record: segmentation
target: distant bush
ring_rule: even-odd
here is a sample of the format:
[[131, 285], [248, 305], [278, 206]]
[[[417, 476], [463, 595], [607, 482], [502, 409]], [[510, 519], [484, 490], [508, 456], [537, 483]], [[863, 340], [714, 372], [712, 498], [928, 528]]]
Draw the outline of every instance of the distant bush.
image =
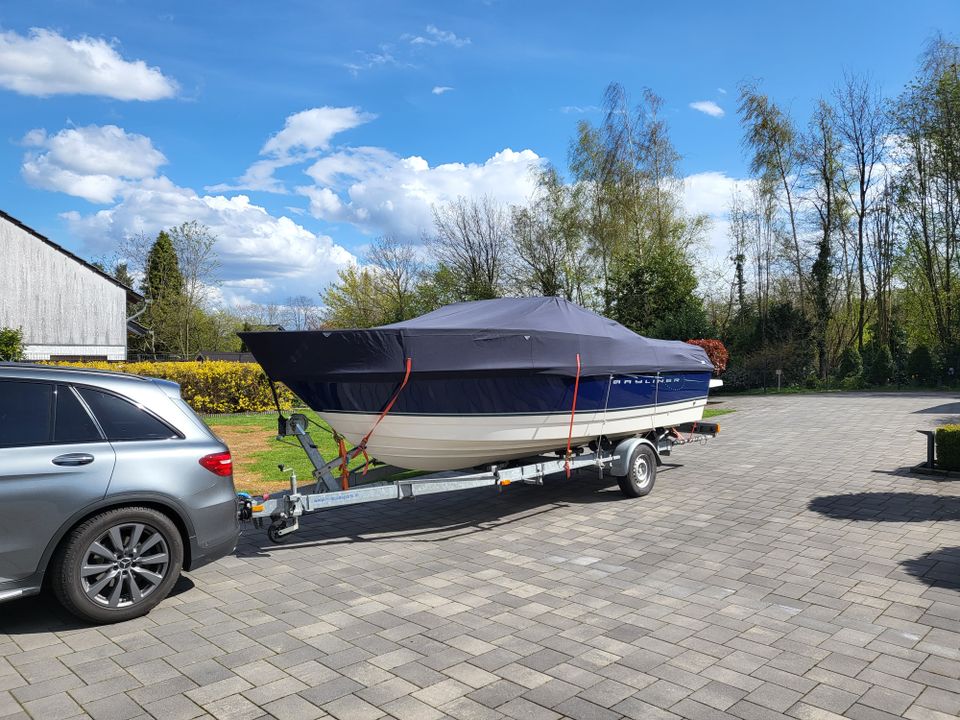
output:
[[863, 361], [859, 351], [853, 346], [847, 348], [842, 352], [837, 370], [837, 378], [841, 380], [854, 376], [859, 376], [863, 370]]
[[725, 346], [720, 340], [714, 339], [691, 339], [686, 342], [700, 347], [705, 350], [711, 363], [714, 367], [714, 374], [719, 375], [726, 369], [729, 359], [729, 354]]
[[875, 339], [872, 339], [865, 344], [862, 358], [864, 379], [871, 385], [886, 385], [893, 375], [894, 369], [892, 355], [888, 346], [884, 343], [879, 342]]
[[935, 374], [934, 360], [929, 348], [925, 345], [921, 344], [914, 348], [909, 354], [907, 361], [907, 372], [910, 378], [916, 381], [920, 384], [929, 384], [934, 380]]
[[4, 327], [0, 329], [0, 361], [10, 361], [15, 362], [23, 360], [24, 356], [23, 336], [22, 329], [14, 328]]
[[960, 470], [960, 425], [944, 425], [937, 429], [935, 438], [936, 450], [936, 461], [937, 467], [947, 470]]
[[[180, 385], [182, 398], [196, 411], [202, 413], [231, 413], [268, 411], [275, 407], [267, 378], [258, 364], [223, 361], [191, 362], [155, 362], [111, 363], [99, 361], [73, 363], [59, 362], [50, 364], [110, 370], [170, 380]], [[292, 407], [295, 397], [289, 389], [279, 384], [277, 388], [281, 406], [285, 409]]]

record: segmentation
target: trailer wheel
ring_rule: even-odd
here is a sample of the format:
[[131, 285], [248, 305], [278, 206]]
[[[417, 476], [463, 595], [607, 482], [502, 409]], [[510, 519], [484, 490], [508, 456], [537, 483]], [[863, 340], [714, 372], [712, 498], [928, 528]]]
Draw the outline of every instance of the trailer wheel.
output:
[[632, 453], [628, 467], [628, 471], [626, 475], [618, 478], [618, 483], [622, 493], [627, 497], [636, 498], [645, 496], [652, 491], [656, 477], [656, 457], [650, 446], [645, 443], [639, 443]]

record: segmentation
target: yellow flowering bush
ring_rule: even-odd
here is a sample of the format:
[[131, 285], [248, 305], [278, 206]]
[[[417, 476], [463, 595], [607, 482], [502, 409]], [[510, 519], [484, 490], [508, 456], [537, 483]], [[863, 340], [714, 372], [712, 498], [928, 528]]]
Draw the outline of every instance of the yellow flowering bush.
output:
[[[258, 364], [227, 361], [181, 362], [120, 362], [91, 361], [87, 362], [54, 362], [49, 364], [116, 371], [169, 380], [180, 384], [182, 398], [198, 413], [232, 413], [268, 411], [276, 408], [267, 378]], [[278, 383], [277, 388], [281, 407], [285, 409], [291, 408], [296, 397], [289, 389]]]

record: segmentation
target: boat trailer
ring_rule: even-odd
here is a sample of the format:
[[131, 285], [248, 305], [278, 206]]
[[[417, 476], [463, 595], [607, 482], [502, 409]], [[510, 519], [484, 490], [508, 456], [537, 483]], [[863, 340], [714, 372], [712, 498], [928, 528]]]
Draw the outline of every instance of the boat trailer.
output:
[[343, 473], [344, 457], [325, 460], [309, 432], [309, 420], [305, 414], [295, 413], [287, 417], [279, 416], [277, 439], [292, 437], [298, 441], [313, 467], [313, 492], [301, 493], [296, 472], [279, 465], [281, 472], [289, 471], [290, 491], [256, 497], [244, 493], [238, 494], [238, 514], [241, 520], [250, 521], [259, 529], [268, 519], [267, 534], [272, 543], [280, 543], [299, 528], [299, 519], [303, 514], [334, 508], [384, 500], [405, 500], [427, 495], [495, 486], [499, 491], [513, 483], [543, 485], [545, 476], [590, 467], [595, 467], [601, 480], [605, 470], [618, 479], [622, 492], [629, 497], [638, 497], [651, 492], [661, 456], [669, 456], [674, 446], [705, 441], [719, 433], [719, 423], [697, 422], [649, 431], [641, 435], [590, 444], [575, 448], [565, 458], [563, 450], [486, 468], [462, 471], [446, 471], [393, 480], [388, 478], [408, 471], [388, 465]]

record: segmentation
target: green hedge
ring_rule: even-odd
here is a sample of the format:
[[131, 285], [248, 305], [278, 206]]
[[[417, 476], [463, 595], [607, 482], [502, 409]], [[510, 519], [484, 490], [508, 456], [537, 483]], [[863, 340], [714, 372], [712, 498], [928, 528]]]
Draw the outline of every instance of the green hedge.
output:
[[960, 424], [940, 426], [936, 432], [936, 462], [938, 468], [948, 470], [960, 470]]

